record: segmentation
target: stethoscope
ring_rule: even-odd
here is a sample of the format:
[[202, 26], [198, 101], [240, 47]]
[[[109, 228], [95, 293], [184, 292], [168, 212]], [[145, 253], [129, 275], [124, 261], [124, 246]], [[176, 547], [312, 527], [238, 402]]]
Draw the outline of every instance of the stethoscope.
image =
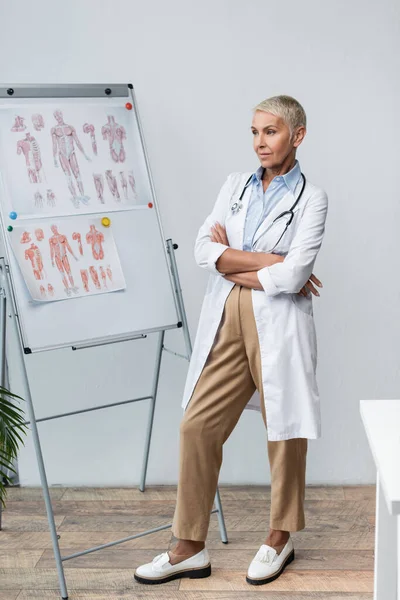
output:
[[[303, 193], [306, 184], [306, 180], [305, 175], [301, 173], [303, 180], [303, 184], [299, 195], [289, 210], [284, 211], [277, 216], [272, 222], [270, 226], [285, 215], [290, 215], [287, 221], [285, 228], [280, 237], [272, 249], [275, 248], [285, 233], [287, 229], [291, 223], [294, 217], [294, 209], [301, 197]], [[236, 214], [242, 209], [243, 205], [242, 199], [246, 189], [251, 180], [253, 176], [252, 174], [246, 182], [238, 200], [233, 203], [231, 207], [232, 214]]]

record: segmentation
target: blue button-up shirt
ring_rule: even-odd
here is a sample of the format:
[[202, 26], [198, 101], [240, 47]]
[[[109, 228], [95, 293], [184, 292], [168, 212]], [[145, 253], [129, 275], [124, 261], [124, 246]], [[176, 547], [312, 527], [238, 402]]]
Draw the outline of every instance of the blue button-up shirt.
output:
[[243, 241], [243, 250], [248, 251], [252, 251], [253, 238], [259, 226], [264, 220], [269, 213], [290, 189], [295, 194], [296, 185], [301, 177], [301, 169], [297, 158], [295, 164], [291, 170], [287, 173], [274, 177], [264, 193], [263, 188], [262, 177], [264, 169], [261, 165], [253, 175], [249, 184], [252, 188], [251, 195], [246, 216]]

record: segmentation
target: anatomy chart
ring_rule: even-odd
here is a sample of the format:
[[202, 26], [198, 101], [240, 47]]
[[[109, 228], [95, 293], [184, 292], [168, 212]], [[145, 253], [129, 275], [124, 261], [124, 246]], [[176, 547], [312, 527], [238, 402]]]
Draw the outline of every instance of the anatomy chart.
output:
[[126, 285], [111, 227], [104, 227], [99, 217], [82, 216], [78, 218], [65, 218], [58, 220], [45, 219], [31, 226], [17, 226], [9, 233], [12, 247], [26, 284], [34, 301], [46, 302], [104, 293], [125, 289]]
[[66, 104], [55, 100], [46, 104], [6, 106], [0, 108], [0, 166], [2, 181], [11, 204], [10, 209], [21, 217], [34, 218], [45, 216], [61, 216], [127, 209], [140, 205], [147, 205], [147, 199], [141, 200], [137, 192], [135, 176], [135, 165], [137, 161], [132, 124], [135, 115], [123, 106], [88, 104]]

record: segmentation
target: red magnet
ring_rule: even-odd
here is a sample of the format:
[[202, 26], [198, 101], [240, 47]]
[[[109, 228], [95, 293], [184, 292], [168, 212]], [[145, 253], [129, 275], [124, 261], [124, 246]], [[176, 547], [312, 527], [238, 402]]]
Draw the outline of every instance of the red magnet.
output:
[[149, 209], [150, 208], [154, 207], [153, 206], [153, 205], [150, 201], [148, 204]]
[[127, 110], [132, 110], [133, 106], [132, 104], [128, 102], [125, 106]]

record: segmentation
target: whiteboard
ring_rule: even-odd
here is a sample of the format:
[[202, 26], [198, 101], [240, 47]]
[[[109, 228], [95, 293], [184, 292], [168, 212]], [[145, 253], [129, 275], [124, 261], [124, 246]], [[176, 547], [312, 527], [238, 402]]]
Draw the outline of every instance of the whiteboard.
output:
[[[5, 260], [9, 268], [11, 283], [25, 351], [30, 352], [118, 341], [160, 330], [179, 327], [179, 315], [167, 250], [145, 148], [134, 94], [127, 85], [110, 86], [111, 95], [104, 94], [105, 86], [41, 87], [27, 93], [25, 88], [14, 87], [13, 98], [7, 97], [6, 88], [0, 89], [0, 206], [1, 228]], [[81, 215], [93, 214], [109, 217], [114, 238], [126, 283], [126, 289], [110, 293], [65, 299], [60, 301], [39, 303], [32, 300], [13, 252], [7, 227], [19, 225], [33, 226], [39, 223], [47, 223], [55, 218], [46, 212], [33, 216], [23, 205], [24, 194], [12, 181], [26, 174], [10, 172], [12, 163], [3, 149], [9, 147], [9, 131], [4, 132], [6, 121], [3, 115], [25, 115], [28, 122], [32, 112], [48, 115], [53, 110], [60, 109], [78, 124], [85, 118], [90, 122], [94, 114], [116, 112], [120, 114], [128, 101], [133, 105], [133, 110], [126, 111], [124, 126], [126, 130], [126, 157], [123, 163], [115, 166], [134, 171], [137, 195], [134, 201], [113, 203], [96, 204], [96, 189], [85, 181], [90, 203], [67, 210], [69, 204], [61, 194], [69, 194], [67, 186], [58, 188], [57, 195], [60, 199], [56, 210], [58, 223], [72, 213], [79, 219]], [[50, 148], [50, 134], [47, 138], [36, 132], [42, 148]], [[85, 145], [86, 153], [90, 152], [90, 138], [78, 133]], [[108, 151], [107, 141], [98, 136], [97, 144]], [[46, 163], [46, 182], [50, 180], [51, 167]], [[9, 218], [10, 212], [15, 210], [18, 214], [16, 221]], [[35, 93], [42, 94], [40, 98], [25, 97]], [[17, 137], [25, 134], [17, 132]]]

